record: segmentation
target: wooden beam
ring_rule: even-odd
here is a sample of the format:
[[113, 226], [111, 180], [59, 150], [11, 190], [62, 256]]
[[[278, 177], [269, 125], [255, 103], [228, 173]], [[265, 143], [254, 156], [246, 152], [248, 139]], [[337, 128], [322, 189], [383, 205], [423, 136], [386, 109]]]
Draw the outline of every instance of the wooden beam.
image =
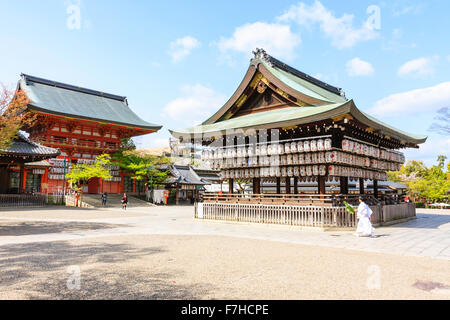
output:
[[364, 178], [360, 178], [359, 180], [359, 184], [360, 194], [365, 194], [364, 185]]

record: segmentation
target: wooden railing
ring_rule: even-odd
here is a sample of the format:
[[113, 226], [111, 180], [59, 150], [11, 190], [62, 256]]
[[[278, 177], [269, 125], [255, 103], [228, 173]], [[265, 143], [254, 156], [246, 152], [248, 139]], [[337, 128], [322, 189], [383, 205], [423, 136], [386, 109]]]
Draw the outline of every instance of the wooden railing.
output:
[[256, 204], [252, 204], [214, 203], [196, 203], [195, 208], [195, 218], [199, 219], [220, 220], [242, 222], [289, 225], [294, 226], [325, 227], [356, 227], [356, 215], [348, 213], [345, 208], [341, 207], [309, 206], [278, 205]]
[[359, 197], [362, 196], [368, 205], [377, 205], [380, 203], [380, 199], [376, 199], [371, 195], [363, 195], [353, 194], [349, 195], [331, 194], [324, 195], [316, 194], [234, 194], [222, 193], [204, 193], [201, 197], [201, 202], [208, 203], [231, 203], [254, 204], [267, 204], [290, 205], [312, 206], [339, 207], [344, 206], [344, 201], [352, 205], [359, 205]]
[[[272, 224], [276, 224], [296, 226], [321, 227], [334, 227], [355, 228], [357, 224], [357, 215], [349, 213], [345, 207], [314, 206], [282, 205], [231, 203], [206, 202], [195, 204], [195, 218], [200, 219]], [[396, 205], [381, 205], [371, 206], [373, 213], [371, 220], [374, 226], [392, 223], [396, 221], [402, 221], [416, 216], [415, 205], [412, 203], [404, 203]]]

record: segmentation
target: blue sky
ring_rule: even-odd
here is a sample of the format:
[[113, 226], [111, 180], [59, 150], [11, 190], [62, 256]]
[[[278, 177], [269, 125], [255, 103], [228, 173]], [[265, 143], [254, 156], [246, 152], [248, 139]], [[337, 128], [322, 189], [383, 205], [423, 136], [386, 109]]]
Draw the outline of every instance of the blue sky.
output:
[[252, 1], [116, 1], [86, 0], [76, 1], [38, 0], [16, 1], [0, 0], [0, 48], [1, 56], [0, 81], [14, 87], [21, 72], [107, 92], [127, 96], [131, 108], [147, 121], [164, 125], [160, 132], [137, 139], [138, 148], [167, 145], [168, 129], [190, 126], [202, 121], [219, 108], [232, 94], [242, 79], [247, 69], [252, 49], [257, 46], [265, 48], [270, 54], [305, 72], [343, 89], [347, 97], [354, 99], [359, 108], [398, 128], [412, 133], [429, 135], [429, 141], [419, 149], [406, 151], [407, 158], [424, 160], [428, 165], [433, 164], [438, 154], [450, 155], [450, 137], [435, 134], [429, 131], [437, 109], [450, 106], [450, 43], [448, 39], [450, 2], [446, 1]]

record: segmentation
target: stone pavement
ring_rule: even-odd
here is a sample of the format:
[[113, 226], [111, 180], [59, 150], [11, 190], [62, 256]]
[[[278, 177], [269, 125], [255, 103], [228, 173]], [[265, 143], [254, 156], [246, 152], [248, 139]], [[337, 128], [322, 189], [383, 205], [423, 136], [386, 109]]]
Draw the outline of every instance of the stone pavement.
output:
[[[63, 207], [50, 210], [57, 211], [57, 215], [53, 214], [51, 219], [46, 218], [49, 209], [36, 209], [25, 217], [21, 216], [26, 210], [10, 210], [6, 213], [0, 211], [0, 226], [3, 219], [8, 225], [12, 222], [44, 222], [56, 224], [54, 233], [47, 225], [44, 231], [34, 230], [31, 234], [10, 235], [0, 235], [0, 245], [67, 240], [94, 237], [101, 237], [127, 235], [211, 235], [277, 241], [298, 244], [340, 248], [403, 255], [429, 257], [450, 260], [450, 214], [445, 210], [418, 210], [418, 219], [396, 225], [376, 228], [376, 238], [356, 238], [351, 231], [334, 231], [322, 232], [287, 226], [221, 222], [215, 221], [198, 220], [192, 219], [194, 207], [180, 206], [178, 207], [144, 207], [132, 208], [126, 211], [117, 208], [99, 209], [84, 211], [78, 219], [73, 209], [69, 210]], [[108, 228], [91, 228], [85, 227], [75, 231], [62, 231], [61, 225], [74, 223], [107, 224]], [[101, 218], [85, 219], [88, 213], [101, 213]], [[66, 212], [70, 213], [70, 219], [64, 219]]]

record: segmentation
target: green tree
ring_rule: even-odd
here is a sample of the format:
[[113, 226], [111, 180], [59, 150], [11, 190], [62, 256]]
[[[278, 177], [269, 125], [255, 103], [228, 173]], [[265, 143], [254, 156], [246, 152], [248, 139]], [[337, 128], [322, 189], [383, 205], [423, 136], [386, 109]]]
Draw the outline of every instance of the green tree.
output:
[[403, 166], [402, 166], [400, 171], [392, 172], [388, 172], [388, 176], [391, 181], [405, 183], [408, 187], [408, 191], [414, 202], [420, 200], [425, 202], [430, 201], [438, 201], [448, 199], [448, 192], [450, 189], [450, 162], [445, 166], [447, 158], [441, 155], [437, 160], [437, 164], [428, 169], [421, 161], [410, 160]]
[[66, 176], [71, 183], [72, 189], [76, 190], [81, 187], [81, 182], [86, 181], [92, 178], [101, 178], [107, 180], [111, 179], [110, 171], [109, 166], [111, 162], [111, 157], [107, 154], [102, 154], [97, 157], [92, 164], [88, 164], [84, 163], [73, 165], [71, 171]]
[[147, 186], [153, 189], [155, 186], [163, 184], [168, 178], [168, 167], [171, 163], [170, 158], [163, 156], [149, 155], [145, 154], [145, 155], [139, 153], [134, 150], [122, 150], [114, 155], [113, 160], [123, 169], [131, 174], [131, 178], [140, 181], [147, 179]]

